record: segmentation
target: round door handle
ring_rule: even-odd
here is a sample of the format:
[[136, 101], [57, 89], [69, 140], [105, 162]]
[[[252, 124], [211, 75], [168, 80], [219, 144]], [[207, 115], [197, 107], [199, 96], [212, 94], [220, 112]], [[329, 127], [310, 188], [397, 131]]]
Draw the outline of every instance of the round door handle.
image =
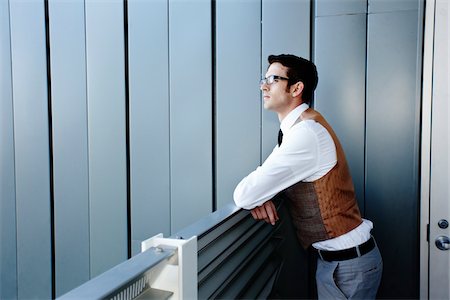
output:
[[441, 250], [449, 250], [450, 248], [450, 241], [449, 237], [445, 236], [438, 236], [435, 241], [435, 245]]

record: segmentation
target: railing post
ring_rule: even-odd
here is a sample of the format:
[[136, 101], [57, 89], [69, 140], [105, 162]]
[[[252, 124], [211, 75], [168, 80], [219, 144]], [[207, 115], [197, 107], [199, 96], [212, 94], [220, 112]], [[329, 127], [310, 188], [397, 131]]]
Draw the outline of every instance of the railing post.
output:
[[169, 299], [197, 299], [198, 291], [198, 287], [197, 274], [198, 270], [197, 263], [197, 237], [195, 236], [187, 240], [168, 238], [163, 238], [163, 234], [159, 234], [141, 243], [141, 252], [153, 247], [158, 251], [163, 251], [166, 249], [176, 249], [177, 253], [165, 263], [158, 266], [152, 272], [149, 282], [150, 286], [154, 289], [159, 289], [173, 293]]

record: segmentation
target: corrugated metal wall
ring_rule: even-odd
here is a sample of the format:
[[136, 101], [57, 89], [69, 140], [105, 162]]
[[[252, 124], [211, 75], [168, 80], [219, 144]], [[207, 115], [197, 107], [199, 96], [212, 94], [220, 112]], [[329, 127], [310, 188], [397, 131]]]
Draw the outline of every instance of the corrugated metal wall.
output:
[[[375, 224], [375, 230], [385, 261], [385, 279], [382, 291], [385, 295], [411, 297], [418, 294], [408, 286], [417, 283], [418, 274], [417, 195], [419, 113], [422, 1], [343, 1], [338, 5], [332, 1], [219, 0], [87, 1], [37, 0], [30, 1], [10, 0], [0, 2], [1, 129], [1, 247], [0, 298], [50, 298], [59, 295], [120, 262], [138, 251], [139, 242], [157, 233], [171, 234], [231, 201], [232, 191], [237, 182], [264, 160], [274, 146], [279, 124], [276, 115], [261, 108], [258, 80], [265, 72], [267, 55], [273, 53], [291, 53], [314, 59], [320, 72], [315, 104], [335, 128], [347, 153], [361, 208]], [[400, 251], [405, 244], [409, 252]]]
[[385, 279], [382, 283], [380, 293], [394, 297], [418, 298], [419, 292], [419, 187], [420, 108], [422, 60], [423, 2], [405, 1], [394, 3], [376, 1], [369, 7], [368, 26], [367, 76], [366, 97], [366, 148], [365, 209], [366, 216], [376, 222], [374, 231], [378, 239], [378, 243], [383, 252]]
[[419, 294], [419, 233], [418, 229], [419, 211], [419, 177], [420, 100], [422, 63], [422, 45], [424, 1], [370, 1], [344, 1], [339, 3], [331, 1], [315, 1], [314, 60], [317, 64], [319, 75], [319, 83], [316, 95], [315, 107], [324, 114], [334, 128], [342, 143], [348, 159], [358, 198], [359, 205], [365, 217], [374, 222], [374, 232], [384, 260], [384, 271], [379, 296], [390, 298], [417, 298]]

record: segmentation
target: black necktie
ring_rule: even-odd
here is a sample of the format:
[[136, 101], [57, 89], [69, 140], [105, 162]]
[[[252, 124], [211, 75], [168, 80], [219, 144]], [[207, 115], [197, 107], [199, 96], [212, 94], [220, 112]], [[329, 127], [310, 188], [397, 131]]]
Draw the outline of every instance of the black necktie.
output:
[[278, 135], [278, 146], [280, 146], [282, 142], [283, 137], [283, 133], [281, 129], [280, 128]]

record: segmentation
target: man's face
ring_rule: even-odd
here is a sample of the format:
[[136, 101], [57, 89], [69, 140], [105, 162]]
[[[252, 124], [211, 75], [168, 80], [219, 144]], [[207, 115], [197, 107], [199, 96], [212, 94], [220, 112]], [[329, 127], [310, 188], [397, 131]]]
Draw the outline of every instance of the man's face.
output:
[[[289, 107], [290, 103], [292, 102], [292, 98], [287, 88], [288, 84], [288, 81], [283, 79], [275, 79], [272, 84], [264, 83], [260, 87], [263, 93], [264, 108], [270, 110], [274, 111], [278, 113], [282, 113], [286, 111]], [[279, 63], [275, 62], [270, 65], [266, 73], [265, 77], [268, 78], [273, 75], [282, 77], [287, 78], [287, 68]]]

